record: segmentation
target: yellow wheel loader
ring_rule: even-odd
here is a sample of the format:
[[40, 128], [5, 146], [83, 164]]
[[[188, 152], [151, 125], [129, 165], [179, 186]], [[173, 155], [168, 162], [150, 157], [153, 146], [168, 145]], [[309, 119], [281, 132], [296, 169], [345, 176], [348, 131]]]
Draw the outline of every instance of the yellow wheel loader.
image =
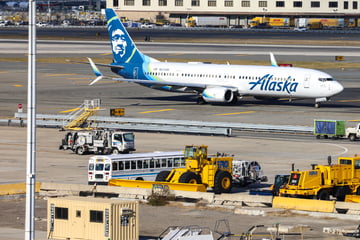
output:
[[232, 186], [232, 165], [233, 157], [227, 156], [224, 154], [218, 154], [214, 156], [208, 156], [207, 150], [207, 146], [202, 145], [200, 146], [192, 146], [185, 146], [184, 156], [185, 158], [185, 168], [177, 168], [170, 171], [163, 171], [158, 174], [155, 181], [163, 182], [178, 183], [202, 184], [206, 187], [212, 187], [215, 194], [226, 193], [230, 193]]

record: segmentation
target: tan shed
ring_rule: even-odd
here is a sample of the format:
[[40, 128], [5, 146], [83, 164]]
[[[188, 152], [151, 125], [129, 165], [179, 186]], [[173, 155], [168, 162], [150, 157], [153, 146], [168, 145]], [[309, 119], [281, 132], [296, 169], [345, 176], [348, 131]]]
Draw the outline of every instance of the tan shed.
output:
[[113, 199], [94, 198], [86, 197], [65, 197], [63, 198], [48, 198], [48, 239], [61, 239], [70, 240], [75, 239], [98, 240], [139, 240], [139, 201], [125, 201]]

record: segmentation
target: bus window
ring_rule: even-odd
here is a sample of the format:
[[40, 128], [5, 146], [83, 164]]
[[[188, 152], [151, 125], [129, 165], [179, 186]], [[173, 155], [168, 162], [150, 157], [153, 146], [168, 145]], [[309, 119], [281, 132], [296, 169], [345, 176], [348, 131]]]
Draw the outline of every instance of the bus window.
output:
[[167, 159], [161, 159], [161, 167], [166, 167], [167, 165]]
[[90, 171], [94, 170], [94, 165], [95, 164], [91, 163], [89, 165], [89, 170], [92, 170]]
[[136, 169], [136, 161], [131, 161], [131, 169]]
[[154, 168], [154, 159], [150, 159], [150, 168]]
[[169, 158], [168, 161], [167, 166], [169, 167], [173, 167], [173, 159]]
[[97, 163], [95, 169], [97, 171], [102, 171], [104, 168], [104, 164], [100, 163]]
[[112, 169], [113, 171], [117, 171], [118, 169], [118, 162], [113, 162], [112, 165]]
[[148, 160], [144, 160], [143, 163], [143, 168], [145, 169], [149, 168], [149, 164]]
[[105, 171], [110, 171], [110, 166], [112, 165], [108, 164], [105, 164]]
[[119, 170], [124, 170], [124, 166], [123, 162], [119, 162]]
[[156, 159], [155, 162], [155, 166], [156, 168], [160, 168], [160, 159]]
[[125, 170], [131, 169], [130, 168], [130, 163], [131, 162], [127, 161], [125, 163]]
[[175, 158], [174, 161], [174, 167], [178, 167], [181, 166], [181, 162], [179, 158]]
[[142, 169], [143, 167], [143, 160], [138, 160], [137, 163], [137, 169]]

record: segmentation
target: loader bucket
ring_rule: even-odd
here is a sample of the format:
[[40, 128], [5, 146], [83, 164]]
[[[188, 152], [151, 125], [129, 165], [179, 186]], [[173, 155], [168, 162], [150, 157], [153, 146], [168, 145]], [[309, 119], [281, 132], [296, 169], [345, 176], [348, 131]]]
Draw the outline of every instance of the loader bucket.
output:
[[202, 192], [206, 192], [206, 188], [203, 184], [199, 184], [179, 183], [162, 182], [152, 181], [144, 181], [134, 180], [114, 179], [110, 179], [108, 185], [111, 186], [127, 187], [138, 188], [145, 188], [152, 189], [154, 184], [160, 185], [159, 184], [168, 186], [171, 190], [187, 191]]
[[291, 209], [298, 210], [311, 211], [322, 212], [333, 213], [335, 209], [335, 201], [324, 201], [320, 200], [304, 199], [300, 198], [284, 197], [275, 197], [273, 198], [272, 207], [275, 208]]

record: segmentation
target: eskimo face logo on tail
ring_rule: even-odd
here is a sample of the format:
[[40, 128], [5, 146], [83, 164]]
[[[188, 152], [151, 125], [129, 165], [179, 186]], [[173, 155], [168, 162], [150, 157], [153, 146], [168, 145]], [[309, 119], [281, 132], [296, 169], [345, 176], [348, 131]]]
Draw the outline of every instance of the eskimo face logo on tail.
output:
[[119, 29], [115, 29], [115, 30], [111, 32], [111, 37], [112, 49], [113, 53], [121, 57], [121, 58], [126, 54], [126, 50], [127, 44], [125, 35], [123, 31]]
[[274, 75], [267, 74], [266, 75], [259, 79], [255, 82], [249, 82], [250, 86], [251, 84], [250, 90], [252, 90], [258, 87], [260, 91], [269, 91], [286, 92], [290, 94], [292, 92], [296, 92], [299, 83], [294, 81], [291, 81], [291, 76], [290, 76], [284, 81], [276, 81], [272, 79]]

